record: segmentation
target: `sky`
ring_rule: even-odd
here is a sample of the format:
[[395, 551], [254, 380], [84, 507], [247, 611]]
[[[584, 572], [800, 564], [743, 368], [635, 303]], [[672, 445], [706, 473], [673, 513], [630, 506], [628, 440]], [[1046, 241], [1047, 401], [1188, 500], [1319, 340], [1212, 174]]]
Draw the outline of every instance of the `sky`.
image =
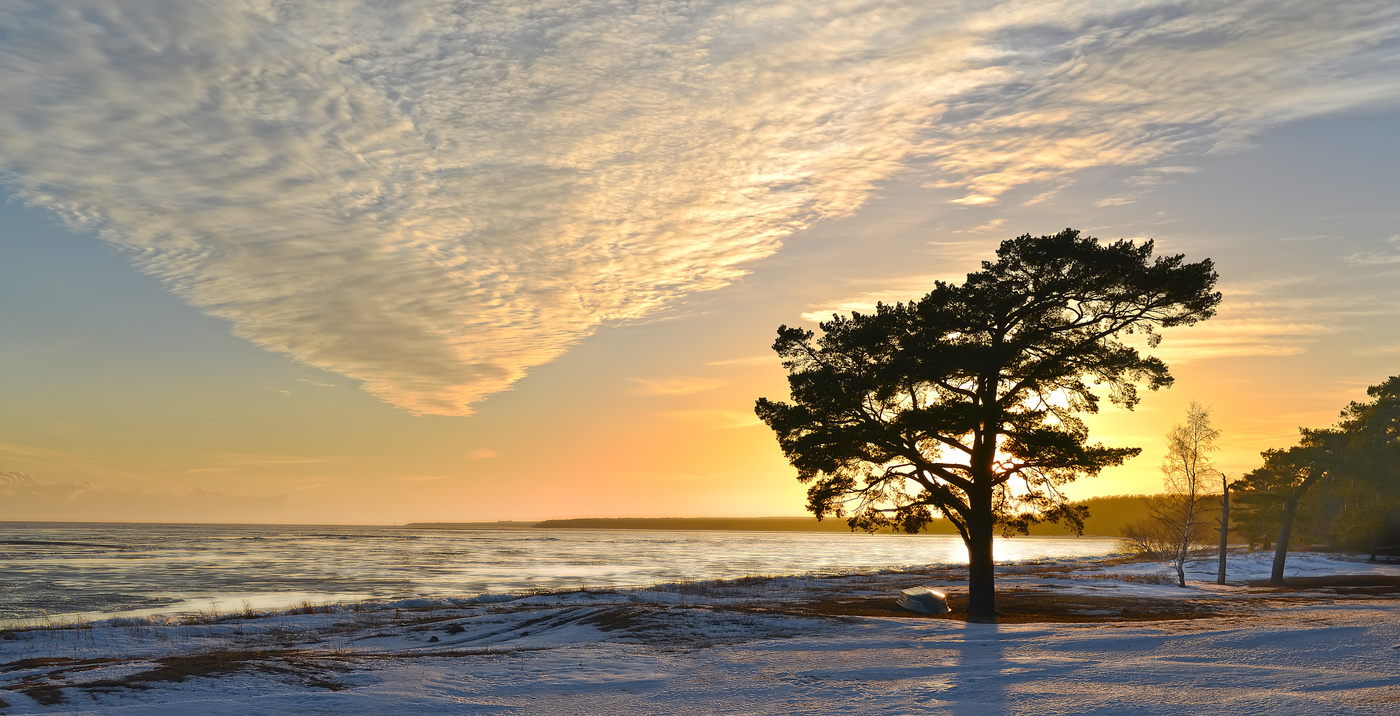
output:
[[270, 0], [11, 1], [0, 15], [0, 519], [374, 523], [606, 516], [758, 516], [802, 514], [805, 489], [752, 409], [756, 397], [786, 398], [785, 374], [770, 347], [777, 327], [923, 295], [935, 280], [959, 281], [1009, 237], [1075, 228], [1105, 240], [1153, 238], [1160, 253], [1215, 260], [1225, 301], [1214, 320], [1169, 332], [1158, 350], [1178, 380], [1128, 412], [1107, 406], [1089, 421], [1095, 440], [1144, 449], [1141, 457], [1070, 486], [1072, 498], [1160, 491], [1164, 433], [1200, 401], [1223, 433], [1216, 463], [1232, 477], [1259, 466], [1259, 450], [1292, 444], [1299, 427], [1322, 427], [1400, 366], [1400, 7], [1389, 1], [1096, 2], [720, 1], [274, 2]]

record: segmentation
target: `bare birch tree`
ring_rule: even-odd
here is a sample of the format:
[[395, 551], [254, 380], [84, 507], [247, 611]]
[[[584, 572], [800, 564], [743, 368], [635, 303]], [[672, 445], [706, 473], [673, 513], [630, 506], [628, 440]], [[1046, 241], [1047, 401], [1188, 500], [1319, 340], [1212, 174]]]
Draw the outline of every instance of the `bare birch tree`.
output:
[[1211, 427], [1209, 409], [1193, 401], [1189, 406], [1185, 422], [1174, 426], [1167, 434], [1167, 452], [1161, 467], [1165, 480], [1167, 512], [1163, 516], [1171, 528], [1172, 548], [1171, 558], [1175, 565], [1180, 586], [1185, 587], [1184, 565], [1197, 532], [1201, 530], [1199, 517], [1203, 506], [1203, 500], [1211, 491], [1211, 480], [1220, 474], [1212, 464], [1209, 454], [1219, 449], [1216, 444], [1221, 432]]

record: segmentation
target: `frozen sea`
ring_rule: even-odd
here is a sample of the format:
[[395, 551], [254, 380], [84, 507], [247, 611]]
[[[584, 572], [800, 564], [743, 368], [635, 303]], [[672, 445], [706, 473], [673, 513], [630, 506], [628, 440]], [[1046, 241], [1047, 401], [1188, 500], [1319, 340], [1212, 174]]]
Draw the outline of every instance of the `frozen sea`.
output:
[[[40, 619], [93, 618], [116, 615], [147, 615], [202, 610], [285, 609], [299, 604], [508, 593], [576, 588], [634, 587], [676, 581], [819, 573], [841, 573], [966, 563], [966, 552], [957, 536], [780, 532], [517, 529], [457, 530], [340, 526], [0, 523], [0, 625]], [[1004, 538], [995, 544], [998, 562], [1096, 557], [1116, 551], [1116, 539], [1065, 536]]]
[[901, 588], [922, 583], [966, 595], [962, 568], [663, 584], [643, 589], [564, 590], [422, 604], [382, 602], [312, 610], [104, 620], [0, 630], [0, 711], [7, 715], [85, 714], [134, 716], [540, 714], [716, 714], [752, 716], [799, 714], [1216, 714], [1355, 714], [1394, 716], [1400, 697], [1400, 593], [1327, 587], [1327, 575], [1371, 575], [1373, 585], [1395, 584], [1400, 566], [1339, 555], [1294, 554], [1289, 574], [1323, 581], [1285, 590], [1249, 583], [1269, 573], [1271, 554], [1232, 553], [1230, 583], [1216, 585], [1214, 558], [1189, 563], [1187, 588], [1144, 576], [1166, 574], [1165, 563], [1080, 559], [999, 568], [1001, 593], [1046, 604], [1062, 602], [1087, 621], [978, 624], [899, 611], [893, 601]]

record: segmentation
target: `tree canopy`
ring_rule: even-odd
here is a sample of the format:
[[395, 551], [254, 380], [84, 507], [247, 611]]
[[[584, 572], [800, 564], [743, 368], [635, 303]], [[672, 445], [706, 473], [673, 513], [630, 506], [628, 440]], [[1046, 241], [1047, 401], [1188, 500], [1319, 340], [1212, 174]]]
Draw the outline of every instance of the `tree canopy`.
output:
[[1213, 290], [1217, 277], [1210, 259], [1188, 264], [1181, 255], [1153, 257], [1153, 241], [1108, 243], [1068, 230], [1039, 238], [1027, 234], [1000, 244], [995, 262], [985, 262], [960, 285], [939, 281], [920, 301], [878, 306], [872, 314], [835, 315], [819, 325], [820, 335], [804, 328], [781, 326], [774, 346], [787, 368], [792, 403], [759, 398], [755, 413], [776, 432], [780, 446], [808, 488], [808, 508], [818, 516], [847, 516], [851, 527], [873, 529], [887, 524], [914, 533], [939, 514], [954, 524], [969, 548], [970, 618], [993, 619], [995, 614], [991, 548], [994, 530], [1025, 533], [1031, 524], [1052, 519], [1079, 531], [1085, 512], [1067, 504], [1059, 486], [1139, 454], [1139, 448], [1092, 445], [1080, 414], [1098, 412], [1102, 392], [1115, 404], [1130, 409], [1139, 401], [1138, 387], [1157, 389], [1173, 383], [1166, 363], [1125, 342], [1125, 336], [1138, 333], [1149, 348], [1159, 344], [1159, 328], [1190, 325], [1212, 316], [1222, 296]]
[[[1263, 465], [1247, 475], [1237, 490], [1245, 510], [1235, 518], [1237, 527], [1253, 542], [1266, 542], [1277, 531], [1272, 581], [1282, 583], [1287, 554], [1296, 523], [1310, 505], [1302, 500], [1316, 488], [1337, 505], [1334, 510], [1325, 510], [1328, 524], [1325, 530], [1346, 538], [1370, 538], [1372, 549], [1379, 534], [1400, 508], [1400, 375], [1367, 389], [1372, 401], [1352, 402], [1342, 410], [1336, 426], [1324, 430], [1300, 429], [1300, 442], [1286, 449], [1273, 449], [1262, 452]], [[1310, 537], [1320, 537], [1314, 525]], [[1308, 522], [1318, 522], [1316, 514]]]
[[1374, 557], [1379, 540], [1388, 537], [1393, 540], [1400, 532], [1396, 524], [1400, 515], [1400, 376], [1392, 376], [1382, 384], [1370, 387], [1367, 391], [1372, 400], [1362, 403], [1352, 402], [1343, 412], [1339, 427], [1346, 436], [1346, 458], [1340, 466], [1335, 493], [1342, 501], [1335, 530], [1343, 543], [1368, 544]]

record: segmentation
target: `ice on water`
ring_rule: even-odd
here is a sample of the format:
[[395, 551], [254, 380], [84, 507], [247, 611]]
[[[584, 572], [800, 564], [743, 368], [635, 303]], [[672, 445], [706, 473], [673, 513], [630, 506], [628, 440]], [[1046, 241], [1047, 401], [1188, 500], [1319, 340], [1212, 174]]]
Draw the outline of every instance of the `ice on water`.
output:
[[[142, 616], [199, 610], [274, 609], [313, 603], [448, 597], [576, 588], [635, 587], [673, 581], [881, 569], [966, 563], [965, 549], [957, 536], [820, 533], [522, 529], [465, 531], [371, 527], [216, 525], [120, 525], [0, 523], [0, 559], [7, 571], [0, 579], [0, 624], [33, 618], [98, 618], [115, 613]], [[1001, 561], [1102, 556], [1118, 549], [1115, 539], [1063, 537], [1000, 540], [996, 555]]]

